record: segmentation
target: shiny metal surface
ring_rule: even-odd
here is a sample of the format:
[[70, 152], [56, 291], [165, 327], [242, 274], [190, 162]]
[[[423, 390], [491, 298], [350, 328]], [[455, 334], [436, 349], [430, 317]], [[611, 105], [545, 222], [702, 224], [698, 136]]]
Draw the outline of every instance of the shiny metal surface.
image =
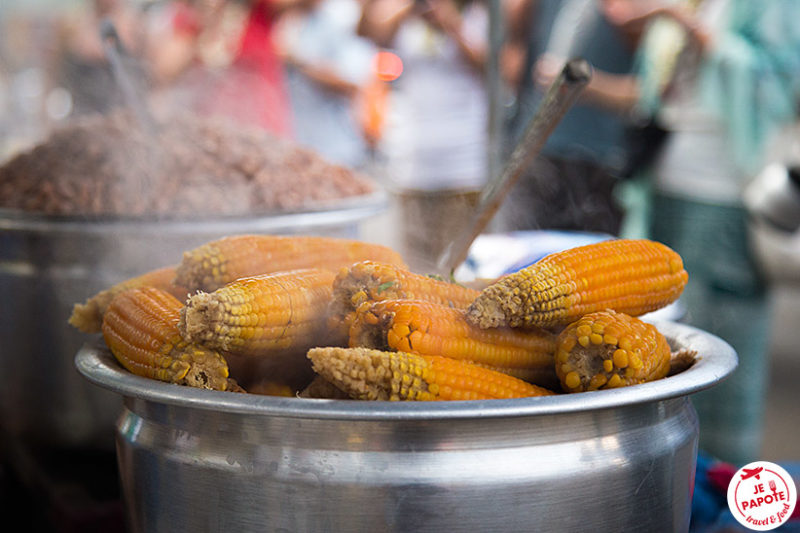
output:
[[800, 229], [800, 169], [797, 165], [789, 166], [777, 163], [773, 163], [766, 166], [746, 187], [743, 197], [745, 205], [752, 216], [767, 223], [776, 229], [790, 234]]
[[140, 378], [123, 371], [102, 345], [84, 345], [75, 358], [77, 369], [89, 380], [126, 398], [117, 426], [117, 450], [124, 498], [131, 531], [235, 530], [240, 531], [643, 531], [687, 531], [699, 427], [687, 395], [717, 384], [736, 368], [736, 353], [722, 340], [688, 326], [666, 322], [657, 324], [674, 346], [696, 349], [701, 359], [686, 372], [660, 381], [622, 389], [543, 398], [427, 404], [314, 400], [246, 395], [191, 389]]
[[0, 307], [0, 425], [1, 434], [31, 443], [52, 446], [113, 449], [113, 426], [123, 403], [120, 396], [92, 386], [77, 374], [73, 362], [75, 354], [87, 337], [68, 325], [67, 320], [74, 304], [115, 283], [157, 267], [178, 263], [183, 252], [210, 240], [236, 233], [300, 233], [358, 238], [359, 222], [385, 209], [387, 204], [386, 193], [380, 193], [340, 203], [330, 209], [260, 216], [193, 220], [148, 221], [115, 218], [50, 217], [0, 210], [0, 293], [5, 304]]

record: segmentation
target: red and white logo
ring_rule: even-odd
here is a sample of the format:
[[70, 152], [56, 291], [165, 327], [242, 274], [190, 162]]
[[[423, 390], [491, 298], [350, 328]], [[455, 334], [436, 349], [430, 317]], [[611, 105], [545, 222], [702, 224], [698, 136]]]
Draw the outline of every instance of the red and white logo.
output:
[[797, 494], [793, 478], [781, 467], [771, 462], [757, 461], [744, 466], [735, 475], [729, 484], [727, 498], [730, 509], [737, 521], [749, 529], [760, 531], [771, 530], [780, 526], [790, 518], [796, 504]]

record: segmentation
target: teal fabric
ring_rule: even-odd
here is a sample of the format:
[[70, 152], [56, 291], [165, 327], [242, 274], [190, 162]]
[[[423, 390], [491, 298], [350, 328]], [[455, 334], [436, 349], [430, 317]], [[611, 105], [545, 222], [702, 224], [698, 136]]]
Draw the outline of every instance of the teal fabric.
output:
[[[686, 322], [722, 338], [732, 345], [739, 357], [739, 367], [728, 380], [692, 398], [700, 419], [700, 449], [737, 465], [760, 459], [767, 382], [771, 307], [769, 290], [753, 259], [749, 242], [747, 214], [743, 206], [714, 205], [686, 197], [677, 198], [660, 191], [653, 191], [651, 207], [650, 237], [671, 246], [683, 257], [690, 279], [681, 299], [687, 309]], [[800, 2], [792, 0], [729, 0], [727, 7], [727, 29], [717, 34], [712, 48], [703, 57], [698, 70], [698, 96], [705, 109], [711, 110], [723, 125], [729, 156], [741, 172], [751, 176], [761, 168], [766, 145], [779, 126], [796, 118], [796, 105], [800, 98]], [[643, 105], [659, 107], [658, 96], [653, 94], [657, 67], [642, 68]], [[645, 46], [638, 60], [646, 61], [648, 52]]]
[[[699, 74], [699, 87], [701, 100], [724, 124], [732, 157], [741, 169], [752, 174], [760, 169], [766, 143], [779, 126], [787, 123], [796, 117], [797, 105], [800, 94], [800, 3], [795, 0], [732, 0], [728, 4], [726, 29], [714, 38], [714, 44], [704, 55]], [[660, 104], [656, 77], [661, 73], [652, 60], [653, 48], [642, 47], [638, 53], [636, 61], [642, 89], [641, 106], [651, 111], [656, 110]]]
[[727, 131], [732, 153], [741, 168], [751, 173], [758, 171], [765, 144], [778, 125], [787, 123], [796, 116], [796, 104], [800, 95], [800, 4], [795, 0], [771, 0], [767, 2], [752, 0], [735, 0], [730, 3], [729, 31], [722, 36], [704, 63], [701, 78], [701, 97], [722, 119]]
[[690, 279], [680, 299], [687, 311], [685, 322], [725, 339], [735, 350], [739, 358], [739, 367], [729, 379], [707, 391], [696, 394], [692, 398], [700, 420], [700, 449], [726, 461], [741, 464], [760, 459], [768, 366], [768, 348], [770, 328], [770, 305], [769, 292], [759, 271], [748, 252], [747, 216], [743, 208], [706, 204], [656, 193], [653, 198], [652, 238], [670, 246], [683, 257]]

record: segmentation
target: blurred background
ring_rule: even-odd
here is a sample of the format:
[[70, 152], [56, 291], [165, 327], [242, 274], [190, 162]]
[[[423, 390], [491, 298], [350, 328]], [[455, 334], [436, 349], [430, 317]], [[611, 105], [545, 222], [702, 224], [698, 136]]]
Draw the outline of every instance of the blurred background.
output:
[[[105, 220], [170, 220], [176, 217], [252, 217], [309, 210], [340, 213], [336, 222], [279, 230], [353, 236], [397, 248], [416, 272], [434, 272], [444, 247], [468, 225], [482, 188], [500, 172], [568, 58], [581, 57], [593, 66], [592, 80], [552, 133], [539, 156], [528, 167], [456, 275], [465, 281], [530, 261], [557, 249], [608, 237], [652, 238], [668, 244], [684, 256], [691, 283], [670, 317], [719, 335], [738, 351], [741, 368], [721, 386], [693, 397], [701, 422], [700, 450], [715, 460], [741, 465], [754, 460], [800, 463], [800, 351], [800, 65], [800, 3], [791, 1], [693, 0], [1, 0], [0, 21], [0, 277], [14, 308], [22, 278], [63, 256], [17, 237], [37, 224]], [[63, 530], [85, 530], [119, 519], [113, 475], [113, 447], [95, 440], [84, 419], [61, 415], [53, 452], [22, 415], [41, 385], [17, 382], [2, 394], [4, 450], [1, 500], [25, 506], [27, 493], [60, 502]], [[24, 306], [2, 315], [2, 374], [40, 375], [68, 366], [81, 338], [59, 332], [71, 305], [95, 291], [87, 284], [75, 292], [56, 290], [63, 313], [53, 313], [52, 342], [47, 348], [24, 346], [31, 369], [19, 370], [18, 334], [30, 325], [18, 316], [41, 314]], [[101, 287], [134, 274], [142, 263], [103, 273]], [[99, 475], [88, 491], [70, 481], [90, 469]], [[91, 276], [92, 266], [70, 262], [69, 276]], [[40, 352], [62, 350], [65, 361], [53, 365]], [[492, 239], [499, 236], [516, 244], [497, 253]]]

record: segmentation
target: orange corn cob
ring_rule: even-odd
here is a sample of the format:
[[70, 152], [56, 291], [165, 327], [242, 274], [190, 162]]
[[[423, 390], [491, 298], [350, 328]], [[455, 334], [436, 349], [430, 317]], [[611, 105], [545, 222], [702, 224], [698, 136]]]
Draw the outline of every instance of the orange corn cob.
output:
[[177, 326], [182, 305], [180, 301], [164, 291], [151, 287], [141, 287], [124, 291], [116, 295], [109, 304], [103, 319], [102, 331], [105, 342], [119, 363], [134, 374], [163, 381], [209, 389], [224, 390], [228, 389], [228, 368], [225, 359], [214, 351], [187, 342], [182, 339]]
[[589, 313], [609, 308], [634, 316], [656, 310], [678, 299], [688, 279], [688, 275], [678, 254], [663, 244], [648, 240], [616, 239], [574, 248], [546, 256], [536, 263], [513, 274], [506, 276], [484, 289], [468, 310], [467, 316], [471, 322], [484, 328], [506, 325], [513, 326], [562, 327]]
[[363, 261], [341, 269], [334, 282], [333, 289], [333, 300], [330, 311], [329, 324], [330, 329], [339, 328], [342, 333], [346, 335], [354, 317], [356, 309], [366, 301], [378, 301], [392, 299], [414, 299], [428, 301], [465, 310], [478, 295], [479, 291], [424, 275], [413, 273], [396, 265], [371, 261]]
[[310, 349], [308, 355], [315, 371], [338, 388], [348, 393], [352, 398], [364, 400], [388, 400], [429, 401], [499, 399], [553, 395], [550, 391], [500, 372], [481, 367], [468, 362], [437, 356], [424, 356], [402, 352], [389, 352], [365, 348], [345, 348], [327, 347]]
[[325, 269], [336, 273], [341, 268], [362, 260], [371, 259], [404, 266], [401, 256], [394, 251], [384, 246], [352, 240], [310, 236], [242, 235], [223, 238], [207, 243], [193, 250], [184, 253], [182, 261], [177, 270], [176, 283], [194, 290], [210, 292], [240, 278], [298, 269], [313, 268]]
[[377, 302], [367, 302], [360, 307], [351, 327], [349, 345], [385, 350], [393, 350], [425, 355], [434, 355], [469, 361], [541, 385], [549, 385], [555, 382], [553, 367], [553, 357], [555, 349], [555, 336], [543, 330], [514, 330], [509, 328], [481, 329], [466, 321], [464, 311], [429, 302], [414, 300], [386, 300]]
[[92, 296], [84, 304], [75, 304], [68, 323], [85, 333], [95, 333], [100, 332], [104, 313], [114, 296], [125, 290], [138, 287], [148, 286], [161, 289], [181, 300], [188, 296], [189, 290], [185, 288], [172, 283], [176, 273], [176, 266], [169, 266], [150, 271], [144, 274], [121, 282]]
[[556, 372], [565, 391], [574, 392], [621, 387], [664, 378], [670, 370], [671, 351], [666, 339], [654, 326], [629, 315], [609, 310], [588, 314], [567, 327], [558, 337], [556, 355]]
[[335, 275], [327, 270], [313, 269], [303, 269], [292, 271], [238, 279], [211, 293], [198, 293], [190, 297], [181, 313], [179, 329], [186, 340], [233, 355], [244, 356], [267, 356], [290, 352], [304, 354], [307, 349], [320, 343], [325, 334], [327, 311], [332, 295], [332, 283]]

